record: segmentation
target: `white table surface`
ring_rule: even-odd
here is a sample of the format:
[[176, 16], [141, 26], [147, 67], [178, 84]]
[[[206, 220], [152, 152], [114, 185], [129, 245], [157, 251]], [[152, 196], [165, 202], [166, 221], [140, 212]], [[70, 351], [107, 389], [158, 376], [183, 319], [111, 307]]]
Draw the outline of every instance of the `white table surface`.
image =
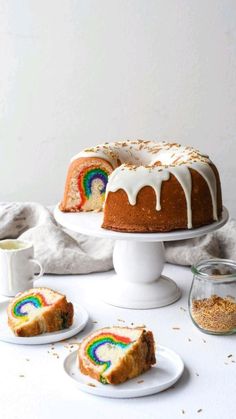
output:
[[[63, 276], [45, 275], [35, 285], [48, 286], [63, 292], [73, 301], [81, 304], [89, 311], [90, 319], [84, 331], [65, 342], [60, 342], [53, 345], [28, 346], [16, 345], [0, 342], [0, 418], [5, 419], [40, 419], [55, 418], [59, 419], [72, 418], [114, 418], [125, 419], [129, 417], [144, 419], [158, 418], [162, 419], [189, 418], [205, 418], [214, 419], [223, 418], [232, 419], [236, 417], [236, 336], [212, 336], [201, 333], [191, 322], [187, 309], [187, 299], [191, 283], [192, 276], [189, 269], [166, 264], [164, 274], [173, 278], [182, 289], [182, 298], [171, 306], [149, 310], [131, 310], [112, 307], [96, 299], [95, 287], [104, 287], [111, 272], [76, 276]], [[77, 342], [93, 329], [113, 325], [128, 325], [132, 322], [136, 325], [144, 324], [153, 331], [157, 342], [174, 350], [181, 356], [185, 364], [184, 374], [175, 387], [153, 396], [131, 399], [111, 399], [93, 396], [79, 391], [65, 375], [62, 366], [65, 356], [77, 347], [72, 342]]]

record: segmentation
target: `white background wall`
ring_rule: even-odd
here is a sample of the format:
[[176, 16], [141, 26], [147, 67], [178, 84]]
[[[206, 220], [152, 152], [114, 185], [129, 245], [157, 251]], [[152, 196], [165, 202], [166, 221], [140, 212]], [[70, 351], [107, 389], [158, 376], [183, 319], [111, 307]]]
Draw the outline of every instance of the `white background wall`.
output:
[[106, 141], [126, 138], [171, 139], [197, 147], [209, 154], [218, 166], [221, 173], [224, 201], [236, 218], [236, 196], [235, 192], [236, 160], [236, 0], [230, 0], [17, 0], [0, 0], [0, 201], [13, 200], [33, 200], [48, 204], [56, 203], [62, 195], [67, 165], [70, 157], [84, 147]]

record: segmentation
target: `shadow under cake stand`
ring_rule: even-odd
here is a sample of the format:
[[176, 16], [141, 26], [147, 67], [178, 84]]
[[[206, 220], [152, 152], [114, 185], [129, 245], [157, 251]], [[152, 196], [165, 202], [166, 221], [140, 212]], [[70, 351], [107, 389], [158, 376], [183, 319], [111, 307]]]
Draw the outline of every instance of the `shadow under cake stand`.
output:
[[187, 230], [182, 230], [164, 233], [131, 233], [117, 232], [101, 228], [103, 217], [103, 213], [90, 212], [68, 213], [61, 212], [57, 206], [54, 211], [54, 216], [57, 222], [63, 226], [71, 230], [85, 235], [115, 240], [113, 255], [113, 261], [115, 272], [107, 281], [106, 285], [101, 293], [101, 299], [112, 305], [124, 308], [139, 309], [147, 309], [160, 307], [168, 305], [179, 299], [181, 295], [181, 291], [173, 280], [163, 275], [162, 272], [165, 262], [164, 241], [175, 241], [198, 237], [214, 231], [222, 227], [228, 221], [228, 210], [224, 208], [221, 219], [203, 227]]

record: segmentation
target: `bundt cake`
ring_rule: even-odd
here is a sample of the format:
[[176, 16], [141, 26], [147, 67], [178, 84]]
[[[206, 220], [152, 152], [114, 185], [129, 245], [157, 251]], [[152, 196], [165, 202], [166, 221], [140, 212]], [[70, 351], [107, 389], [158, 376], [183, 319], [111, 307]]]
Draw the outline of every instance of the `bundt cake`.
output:
[[70, 163], [65, 188], [64, 198], [60, 205], [61, 210], [67, 212], [104, 210], [104, 214], [102, 227], [108, 229], [127, 232], [164, 232], [179, 229], [194, 228], [209, 224], [218, 219], [222, 212], [222, 204], [220, 178], [217, 169], [208, 157], [191, 147], [184, 146], [174, 143], [137, 140], [133, 141], [121, 141], [99, 145], [93, 148], [86, 149], [75, 156]]
[[65, 296], [48, 288], [41, 288], [34, 288], [19, 294], [11, 301], [7, 308], [8, 320], [8, 324], [16, 336], [26, 337], [35, 336], [47, 332], [52, 332], [67, 328], [71, 326], [73, 321], [73, 304], [67, 301]]
[[78, 365], [82, 373], [87, 375], [105, 384], [118, 384], [135, 377], [147, 370], [156, 363], [155, 354], [155, 348], [153, 335], [151, 331], [148, 331], [143, 328], [113, 327], [108, 327], [96, 331], [92, 333], [83, 340], [78, 350]]

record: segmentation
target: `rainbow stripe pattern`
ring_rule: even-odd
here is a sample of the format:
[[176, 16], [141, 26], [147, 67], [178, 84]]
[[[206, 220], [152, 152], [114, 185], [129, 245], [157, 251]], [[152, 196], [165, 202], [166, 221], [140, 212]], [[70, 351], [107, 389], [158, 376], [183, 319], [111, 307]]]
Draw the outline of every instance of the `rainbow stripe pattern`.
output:
[[80, 172], [78, 179], [78, 188], [80, 193], [81, 199], [80, 207], [82, 207], [85, 202], [91, 197], [92, 193], [92, 185], [95, 179], [96, 180], [100, 180], [102, 185], [100, 190], [100, 194], [102, 195], [104, 200], [106, 187], [108, 180], [108, 173], [104, 170], [100, 168], [96, 167], [93, 167], [89, 166], [91, 167], [85, 169]]
[[[22, 297], [17, 300], [12, 308], [12, 316], [18, 319], [23, 321], [27, 321], [29, 318], [29, 309], [34, 310], [40, 309], [49, 305], [46, 301], [44, 296], [40, 293], [36, 293], [34, 294], [29, 294]], [[28, 306], [28, 311], [27, 309]]]
[[[132, 343], [133, 341], [128, 337], [122, 336], [112, 333], [100, 333], [100, 334], [93, 337], [88, 343], [85, 350], [88, 357], [93, 364], [98, 365], [104, 365], [104, 368], [103, 373], [111, 366], [111, 362], [110, 360], [100, 359], [98, 355], [98, 349], [102, 346], [108, 344], [114, 346], [112, 347], [117, 347], [117, 346], [123, 349], [124, 350], [128, 348]], [[102, 378], [101, 376], [101, 381], [103, 381]]]

